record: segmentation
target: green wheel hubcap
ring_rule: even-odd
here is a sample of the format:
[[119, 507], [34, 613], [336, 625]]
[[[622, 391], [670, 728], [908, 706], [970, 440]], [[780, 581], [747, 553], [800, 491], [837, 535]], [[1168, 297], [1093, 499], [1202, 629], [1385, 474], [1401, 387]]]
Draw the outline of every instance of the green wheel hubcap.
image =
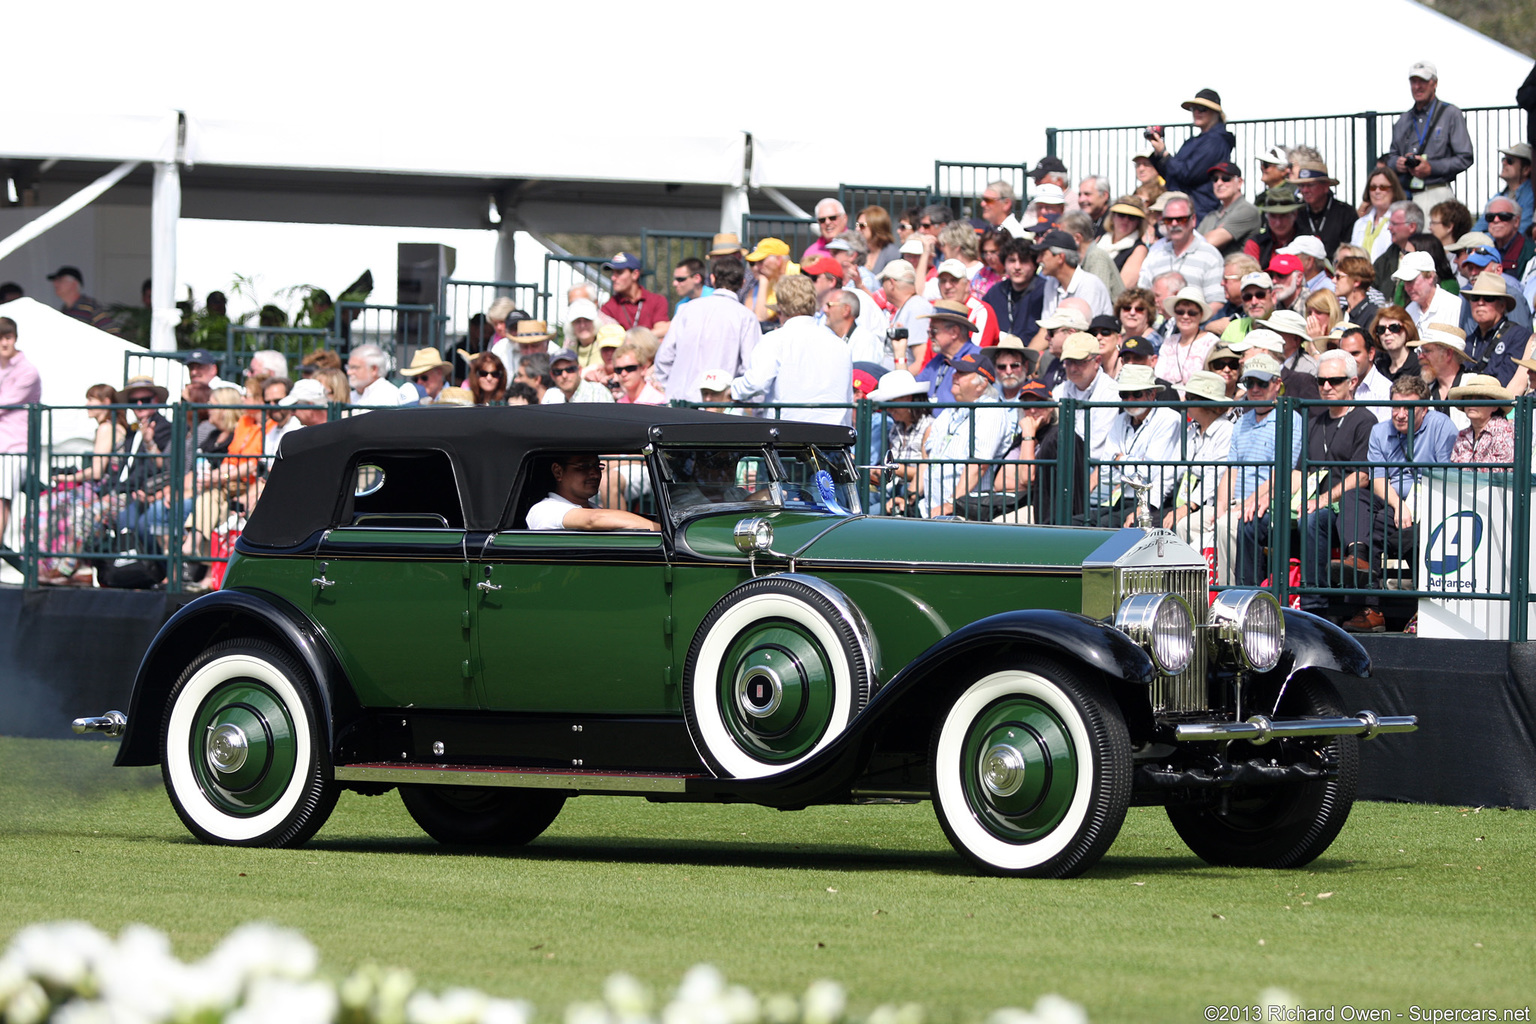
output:
[[224, 684], [208, 695], [195, 716], [189, 741], [191, 766], [205, 795], [224, 812], [240, 816], [257, 814], [271, 807], [286, 789], [298, 764], [294, 725], [285, 706], [267, 686], [247, 679]]
[[787, 762], [807, 754], [825, 734], [833, 709], [833, 670], [822, 645], [793, 622], [774, 620], [754, 624], [733, 640], [723, 660], [716, 696], [727, 728], [741, 749], [766, 762]]
[[1032, 842], [1050, 833], [1062, 820], [1070, 807], [1077, 783], [1079, 768], [1072, 740], [1061, 718], [1048, 706], [1030, 697], [1009, 698], [992, 705], [972, 724], [961, 752], [965, 794], [973, 813], [985, 828], [1008, 842]]

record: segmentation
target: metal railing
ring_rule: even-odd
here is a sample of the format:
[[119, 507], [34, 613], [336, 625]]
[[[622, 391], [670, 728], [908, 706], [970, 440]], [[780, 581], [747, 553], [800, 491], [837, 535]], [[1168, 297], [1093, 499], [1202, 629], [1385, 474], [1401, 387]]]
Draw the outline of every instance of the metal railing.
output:
[[449, 278], [443, 281], [436, 312], [438, 349], [445, 357], [450, 358], [453, 350], [459, 347], [477, 353], [488, 347], [493, 332], [487, 322], [483, 329], [483, 338], [475, 339], [469, 338], [471, 323], [475, 317], [484, 315], [496, 299], [506, 297], [511, 299], [516, 309], [521, 309], [534, 318], [541, 318], [547, 297], [536, 283], [503, 281], [474, 281]]
[[548, 253], [544, 258], [542, 293], [544, 297], [543, 317], [550, 325], [563, 327], [569, 302], [568, 295], [574, 286], [581, 285], [586, 287], [595, 303], [600, 307], [609, 299], [608, 278], [601, 268], [609, 257], [581, 257]]
[[1027, 164], [974, 163], [936, 160], [933, 194], [948, 202], [959, 216], [980, 216], [979, 198], [989, 183], [998, 180], [1008, 181], [1016, 193], [1015, 210], [1022, 211], [1028, 202], [1029, 175]]
[[437, 339], [436, 310], [431, 304], [408, 304], [388, 305], [341, 301], [336, 303], [331, 335], [333, 345], [344, 360], [352, 349], [364, 344], [378, 344], [391, 360], [391, 370], [406, 365], [418, 348], [435, 344]]
[[228, 330], [224, 362], [219, 375], [231, 380], [236, 379], [252, 353], [265, 350], [281, 352], [287, 362], [290, 376], [297, 376], [303, 359], [310, 352], [331, 347], [335, 339], [329, 330], [316, 328], [252, 327], [231, 324]]
[[880, 206], [888, 212], [893, 228], [903, 211], [928, 205], [933, 201], [932, 194], [926, 185], [914, 187], [848, 184], [839, 184], [838, 197], [848, 214], [850, 228], [854, 225], [859, 212], [869, 206]]
[[[1477, 465], [1430, 459], [1409, 444], [1405, 462], [1309, 459], [1312, 400], [1282, 399], [1274, 415], [1276, 452], [1299, 446], [1301, 458], [1245, 463], [1227, 454], [1197, 456], [1187, 430], [1161, 459], [1096, 459], [1074, 444], [1061, 444], [1054, 459], [1021, 459], [1015, 428], [1025, 407], [1015, 403], [936, 406], [910, 402], [733, 407], [737, 413], [797, 419], [808, 410], [837, 410], [856, 428], [855, 456], [864, 508], [879, 515], [955, 515], [972, 520], [1120, 526], [1134, 504], [1114, 487], [1164, 476], [1150, 498], [1159, 526], [1171, 513], [1171, 527], [1214, 563], [1212, 586], [1259, 585], [1271, 588], [1282, 601], [1337, 611], [1364, 604], [1429, 612], [1463, 634], [1522, 640], [1530, 637], [1532, 494], [1531, 458], [1536, 436], [1536, 396], [1522, 396], [1512, 406], [1514, 459], [1502, 465]], [[147, 563], [156, 578], [180, 582], [228, 557], [213, 541], [229, 539], [260, 490], [262, 459], [250, 445], [228, 454], [196, 448], [200, 421], [226, 407], [250, 417], [257, 432], [286, 419], [290, 409], [169, 405], [118, 405], [132, 422], [153, 408], [163, 417], [169, 439], [159, 448], [126, 442], [110, 453], [81, 452], [72, 431], [84, 406], [9, 406], [27, 416], [27, 452], [0, 456], [0, 472], [16, 493], [6, 544], [26, 586], [67, 558], [102, 569], [119, 561]], [[1415, 525], [1403, 528], [1391, 519], [1358, 535], [1365, 551], [1350, 550], [1344, 506], [1364, 495], [1372, 475], [1407, 472], [1413, 484], [1404, 503]], [[1012, 420], [1006, 433], [981, 436], [977, 415], [966, 415], [954, 446], [923, 448], [924, 422], [899, 437], [899, 410], [961, 418], [946, 409], [1001, 411]], [[1221, 477], [1251, 466], [1269, 477], [1268, 497], [1248, 519], [1240, 515], [1242, 491], [1229, 488], [1238, 501], [1197, 522], [1177, 510], [1209, 500]], [[1057, 402], [1057, 438], [1092, 437], [1102, 421], [1128, 405]], [[1325, 472], [1359, 477], [1357, 486], [1317, 509], [1306, 503], [1319, 494], [1312, 477]], [[1180, 414], [1219, 403], [1161, 403]], [[1367, 499], [1360, 522], [1381, 517], [1380, 505]], [[1395, 405], [1448, 409], [1444, 402], [1415, 402]], [[328, 419], [347, 414], [344, 406], [331, 406]], [[1358, 553], [1366, 566], [1347, 564]]]
[[[1259, 191], [1256, 159], [1272, 146], [1308, 145], [1319, 151], [1339, 184], [1333, 191], [1346, 205], [1357, 206], [1366, 177], [1390, 145], [1393, 125], [1401, 114], [1366, 111], [1361, 113], [1229, 121], [1226, 126], [1236, 137], [1232, 160], [1243, 171], [1251, 194]], [[1074, 181], [1095, 172], [1108, 176], [1115, 196], [1135, 189], [1133, 155], [1146, 150], [1145, 125], [1074, 129], [1046, 128], [1046, 150], [1066, 163]], [[1519, 107], [1478, 107], [1463, 109], [1475, 156], [1473, 165], [1454, 181], [1457, 196], [1477, 215], [1501, 186], [1499, 149], [1524, 140], [1527, 114]], [[1171, 154], [1194, 133], [1192, 124], [1169, 124], [1163, 137]]]
[[704, 264], [703, 277], [705, 286], [709, 284], [708, 253], [712, 246], [714, 236], [713, 232], [671, 231], [654, 231], [642, 228], [640, 258], [651, 290], [668, 299], [669, 312], [676, 312], [677, 297], [672, 287], [671, 276], [675, 267], [685, 259], [697, 258]]
[[786, 242], [790, 249], [790, 259], [797, 261], [806, 248], [819, 236], [817, 222], [812, 218], [796, 218], [785, 215], [743, 214], [740, 237], [749, 251], [765, 238], [776, 237]]

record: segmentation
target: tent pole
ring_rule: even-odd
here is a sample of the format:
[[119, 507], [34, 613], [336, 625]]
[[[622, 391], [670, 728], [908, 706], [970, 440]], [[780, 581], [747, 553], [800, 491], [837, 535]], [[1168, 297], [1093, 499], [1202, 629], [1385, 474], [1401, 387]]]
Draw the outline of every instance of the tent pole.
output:
[[109, 189], [139, 165], [137, 161], [127, 161], [23, 226], [0, 242], [0, 258], [6, 257], [28, 242], [41, 235], [85, 207]]
[[155, 352], [171, 352], [177, 349], [175, 331], [181, 317], [175, 305], [175, 291], [177, 275], [177, 234], [181, 205], [181, 191], [178, 163], [162, 162], [154, 165], [152, 204], [151, 252], [152, 260], [152, 313], [150, 347]]

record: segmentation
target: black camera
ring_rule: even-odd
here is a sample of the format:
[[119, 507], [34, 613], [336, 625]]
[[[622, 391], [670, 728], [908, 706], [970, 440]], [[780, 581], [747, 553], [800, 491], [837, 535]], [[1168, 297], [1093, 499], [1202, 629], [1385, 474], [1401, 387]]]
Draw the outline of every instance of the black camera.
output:
[[893, 341], [900, 340], [907, 340], [909, 336], [909, 330], [904, 327], [893, 327], [888, 332], [888, 338]]

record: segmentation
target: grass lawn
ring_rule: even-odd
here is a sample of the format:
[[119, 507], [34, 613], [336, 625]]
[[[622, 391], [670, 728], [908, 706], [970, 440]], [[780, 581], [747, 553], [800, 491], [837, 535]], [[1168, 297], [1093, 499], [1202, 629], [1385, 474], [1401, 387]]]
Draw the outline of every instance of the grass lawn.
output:
[[372, 798], [344, 794], [331, 820], [304, 849], [275, 851], [201, 846], [184, 831], [161, 788], [158, 769], [111, 769], [115, 743], [0, 739], [0, 942], [28, 922], [80, 917], [114, 934], [130, 921], [164, 929], [183, 958], [200, 957], [239, 922], [262, 918], [300, 929], [319, 947], [325, 969], [338, 975], [366, 960], [410, 968], [432, 988], [466, 983], [494, 995], [530, 998], [549, 1022], [569, 1000], [595, 998], [606, 974], [622, 968], [664, 992], [694, 963], [707, 961], [759, 992], [800, 991], [816, 977], [844, 983], [856, 1014], [888, 1001], [919, 1001], [934, 1021], [975, 1022], [1000, 1005], [1030, 1006], [1041, 993], [1056, 992], [1085, 1005], [1093, 1021], [1203, 1021], [1206, 1004], [1251, 1004], [1268, 985], [1290, 989], [1307, 1007], [1524, 1007], [1536, 991], [1536, 813], [1362, 803], [1329, 853], [1305, 871], [1248, 871], [1208, 868], [1184, 849], [1160, 809], [1135, 809], [1107, 858], [1082, 879], [1051, 882], [976, 878], [946, 843], [929, 805], [816, 808], [790, 814], [746, 806], [664, 805], [637, 799], [588, 797], [571, 800], [549, 833], [524, 850], [502, 855], [447, 853], [418, 831], [395, 794]]

